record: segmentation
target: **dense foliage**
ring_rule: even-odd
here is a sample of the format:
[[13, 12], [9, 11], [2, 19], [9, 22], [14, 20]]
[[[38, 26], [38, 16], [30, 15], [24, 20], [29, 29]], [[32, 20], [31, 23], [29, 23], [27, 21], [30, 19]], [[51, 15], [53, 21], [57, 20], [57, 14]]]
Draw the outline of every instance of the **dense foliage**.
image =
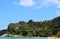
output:
[[31, 36], [38, 37], [42, 37], [55, 36], [60, 36], [60, 16], [58, 17], [57, 17], [51, 20], [40, 21], [36, 22], [32, 20], [30, 20], [27, 22], [21, 21], [17, 23], [11, 23], [8, 25], [8, 29], [6, 33], [11, 34], [16, 34], [22, 36], [26, 36], [33, 37]]

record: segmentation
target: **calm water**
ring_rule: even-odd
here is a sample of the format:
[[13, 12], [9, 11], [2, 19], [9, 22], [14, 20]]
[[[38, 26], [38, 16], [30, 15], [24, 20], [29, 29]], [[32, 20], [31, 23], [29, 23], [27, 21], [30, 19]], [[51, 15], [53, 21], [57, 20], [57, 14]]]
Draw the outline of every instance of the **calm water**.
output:
[[0, 37], [0, 39], [50, 39], [46, 37], [23, 37], [19, 38], [9, 37]]

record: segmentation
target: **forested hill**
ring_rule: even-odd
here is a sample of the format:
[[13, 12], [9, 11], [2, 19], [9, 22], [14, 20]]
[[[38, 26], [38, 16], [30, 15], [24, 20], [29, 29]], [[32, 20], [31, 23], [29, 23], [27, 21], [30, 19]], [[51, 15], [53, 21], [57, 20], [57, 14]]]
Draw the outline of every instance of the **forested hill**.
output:
[[10, 23], [8, 26], [8, 28], [6, 32], [4, 33], [9, 34], [13, 34], [23, 36], [33, 37], [32, 36], [36, 37], [40, 36], [41, 37], [46, 37], [51, 36], [49, 37], [56, 36], [60, 37], [60, 16], [58, 17], [57, 17], [51, 20], [40, 21], [36, 22], [32, 20], [30, 20], [27, 22], [21, 21], [17, 23]]

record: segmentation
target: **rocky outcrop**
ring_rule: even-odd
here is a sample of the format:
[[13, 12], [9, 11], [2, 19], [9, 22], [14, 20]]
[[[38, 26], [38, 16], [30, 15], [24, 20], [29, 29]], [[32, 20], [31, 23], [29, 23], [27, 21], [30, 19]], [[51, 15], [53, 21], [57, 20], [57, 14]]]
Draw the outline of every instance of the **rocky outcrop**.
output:
[[1, 30], [0, 32], [0, 36], [4, 34], [6, 31], [7, 30]]
[[0, 36], [5, 37], [20, 37], [22, 36], [16, 35], [8, 34], [4, 34]]

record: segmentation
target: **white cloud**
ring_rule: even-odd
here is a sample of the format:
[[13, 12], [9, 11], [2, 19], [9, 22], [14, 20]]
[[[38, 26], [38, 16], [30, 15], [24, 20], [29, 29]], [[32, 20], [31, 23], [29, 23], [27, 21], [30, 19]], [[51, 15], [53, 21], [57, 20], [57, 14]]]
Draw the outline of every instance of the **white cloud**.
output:
[[20, 0], [19, 5], [26, 6], [33, 6], [34, 5], [34, 1], [32, 0]]
[[60, 0], [42, 0], [42, 3], [38, 6], [37, 7], [39, 8], [44, 7], [48, 7], [51, 3], [55, 5], [56, 5], [57, 8], [60, 8]]
[[48, 0], [43, 0], [40, 5], [37, 6], [37, 8], [47, 7], [48, 5]]
[[[55, 5], [56, 5], [57, 8], [60, 8], [60, 0], [19, 0], [18, 4], [16, 1], [15, 4], [18, 5], [25, 6], [25, 7], [29, 6], [33, 6], [38, 8], [47, 7], [52, 4]], [[40, 2], [38, 5], [37, 1]]]
[[57, 7], [60, 8], [60, 2], [59, 2]]
[[52, 2], [57, 6], [55, 7], [60, 8], [60, 0], [51, 0], [51, 2]]

